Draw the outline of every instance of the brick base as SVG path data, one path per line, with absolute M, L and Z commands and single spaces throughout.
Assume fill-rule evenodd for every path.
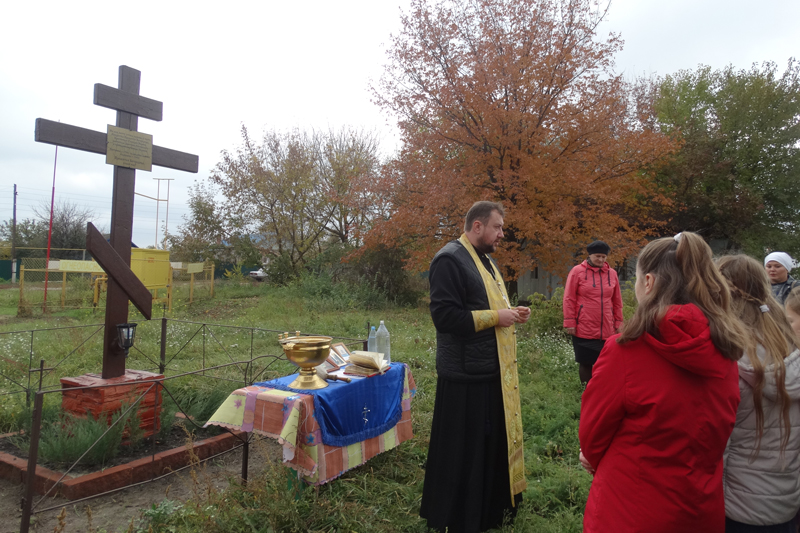
M 98 374 L 87 374 L 76 377 L 61 378 L 62 392 L 62 410 L 78 416 L 86 416 L 89 412 L 96 420 L 104 417 L 110 422 L 114 413 L 120 410 L 123 403 L 130 404 L 148 390 L 138 405 L 138 413 L 141 422 L 140 426 L 144 431 L 144 438 L 158 431 L 162 399 L 160 391 L 161 387 L 152 383 L 137 383 L 142 381 L 163 380 L 163 375 L 142 371 L 127 369 L 125 375 L 116 378 L 104 379 Z M 69 390 L 77 387 L 96 387 L 91 389 Z
M 66 477 L 59 483 L 62 474 L 41 466 L 36 467 L 34 490 L 43 495 L 55 485 L 57 486 L 50 495 L 58 495 L 69 500 L 80 499 L 127 486 L 137 482 L 146 481 L 167 473 L 190 463 L 190 454 L 186 446 L 180 447 L 97 472 L 75 477 Z M 192 446 L 192 454 L 201 460 L 231 449 L 241 442 L 240 438 L 246 438 L 246 433 L 237 430 L 234 435 L 227 433 L 194 442 Z M 5 453 L 0 452 L 0 477 L 16 483 L 24 483 L 27 476 L 27 461 Z

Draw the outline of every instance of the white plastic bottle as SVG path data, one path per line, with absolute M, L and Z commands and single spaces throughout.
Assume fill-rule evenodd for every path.
M 387 363 L 391 363 L 390 350 L 390 335 L 388 330 L 385 325 L 382 319 L 376 334 L 376 338 L 377 352 L 384 353 L 384 358 Z
M 375 326 L 371 326 L 368 338 L 368 351 L 373 352 L 378 352 L 377 347 L 376 330 Z

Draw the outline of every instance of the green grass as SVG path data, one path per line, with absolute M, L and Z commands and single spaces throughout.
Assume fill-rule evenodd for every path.
M 216 299 L 176 303 L 172 318 L 283 331 L 299 331 L 342 337 L 365 337 L 367 323 L 375 324 L 384 319 L 391 333 L 393 360 L 408 363 L 417 384 L 417 394 L 412 403 L 414 438 L 318 489 L 290 490 L 285 467 L 278 463 L 261 464 L 245 488 L 233 482 L 226 491 L 206 490 L 185 503 L 157 502 L 144 513 L 139 530 L 234 532 L 348 531 L 427 532 L 424 521 L 418 517 L 436 385 L 435 360 L 435 332 L 426 306 L 397 307 L 365 290 L 311 283 L 275 288 L 266 283 L 219 283 Z M 532 321 L 518 329 L 522 411 L 525 434 L 525 461 L 528 487 L 515 522 L 500 531 L 533 532 L 579 532 L 591 478 L 578 464 L 578 424 L 581 388 L 568 341 L 556 332 L 560 306 L 541 304 Z M 208 357 L 207 363 L 217 363 L 249 354 L 251 338 L 243 333 L 218 331 L 213 339 L 206 337 L 206 347 L 220 345 Z M 193 379 L 174 384 L 175 390 L 198 391 L 194 403 L 200 417 L 223 399 L 205 394 L 206 381 Z M 136 345 L 144 352 L 157 354 L 160 322 L 141 324 Z M 193 344 L 169 363 L 168 374 L 198 367 L 201 348 Z M 101 360 L 95 348 L 88 348 L 71 363 L 62 363 L 69 372 L 97 371 Z M 168 359 L 199 326 L 170 321 Z M 264 334 L 253 339 L 256 355 L 279 350 L 274 334 Z M 28 322 L 15 319 L 15 324 L 1 323 L 0 331 L 47 324 L 39 319 Z M 57 319 L 60 324 L 91 323 L 91 317 Z M 128 367 L 143 365 L 145 360 L 132 354 Z M 283 365 L 274 373 L 289 373 L 293 368 Z M 27 359 L 23 341 L 15 341 Z M 55 353 L 64 354 L 60 347 L 48 345 Z M 0 407 L 0 426 L 4 416 Z M 233 370 L 224 375 L 237 376 Z
M 50 402 L 43 411 L 42 424 L 38 453 L 40 461 L 64 465 L 73 463 L 86 453 L 80 463 L 84 465 L 103 465 L 119 453 L 124 434 L 128 434 L 126 440 L 132 446 L 138 446 L 141 441 L 143 432 L 139 426 L 140 420 L 135 409 L 125 413 L 129 404 L 123 404 L 123 409 L 112 416 L 113 426 L 109 429 L 109 424 L 102 418 L 96 421 L 91 417 L 78 417 L 61 411 L 60 407 Z M 31 427 L 29 416 L 23 416 L 21 422 L 22 433 L 9 437 L 16 446 L 27 453 L 29 448 L 29 438 Z

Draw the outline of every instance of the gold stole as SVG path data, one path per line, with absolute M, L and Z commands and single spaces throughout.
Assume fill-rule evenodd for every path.
M 477 331 L 484 329 L 490 325 L 494 325 L 496 334 L 502 387 L 507 443 L 511 501 L 514 506 L 514 495 L 523 492 L 527 485 L 525 476 L 523 450 L 523 435 L 518 384 L 517 362 L 515 329 L 514 325 L 504 328 L 496 325 L 497 310 L 511 308 L 500 272 L 490 260 L 495 277 L 489 274 L 466 235 L 462 234 L 459 240 L 469 252 L 482 278 L 487 294 L 491 311 L 473 311 L 473 317 Z

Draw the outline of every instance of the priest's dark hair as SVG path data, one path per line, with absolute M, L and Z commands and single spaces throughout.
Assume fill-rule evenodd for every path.
M 487 224 L 492 212 L 497 211 L 501 216 L 505 216 L 504 208 L 499 202 L 479 201 L 474 203 L 467 213 L 465 219 L 464 232 L 467 233 L 471 230 L 474 221 L 479 220 L 483 225 Z

